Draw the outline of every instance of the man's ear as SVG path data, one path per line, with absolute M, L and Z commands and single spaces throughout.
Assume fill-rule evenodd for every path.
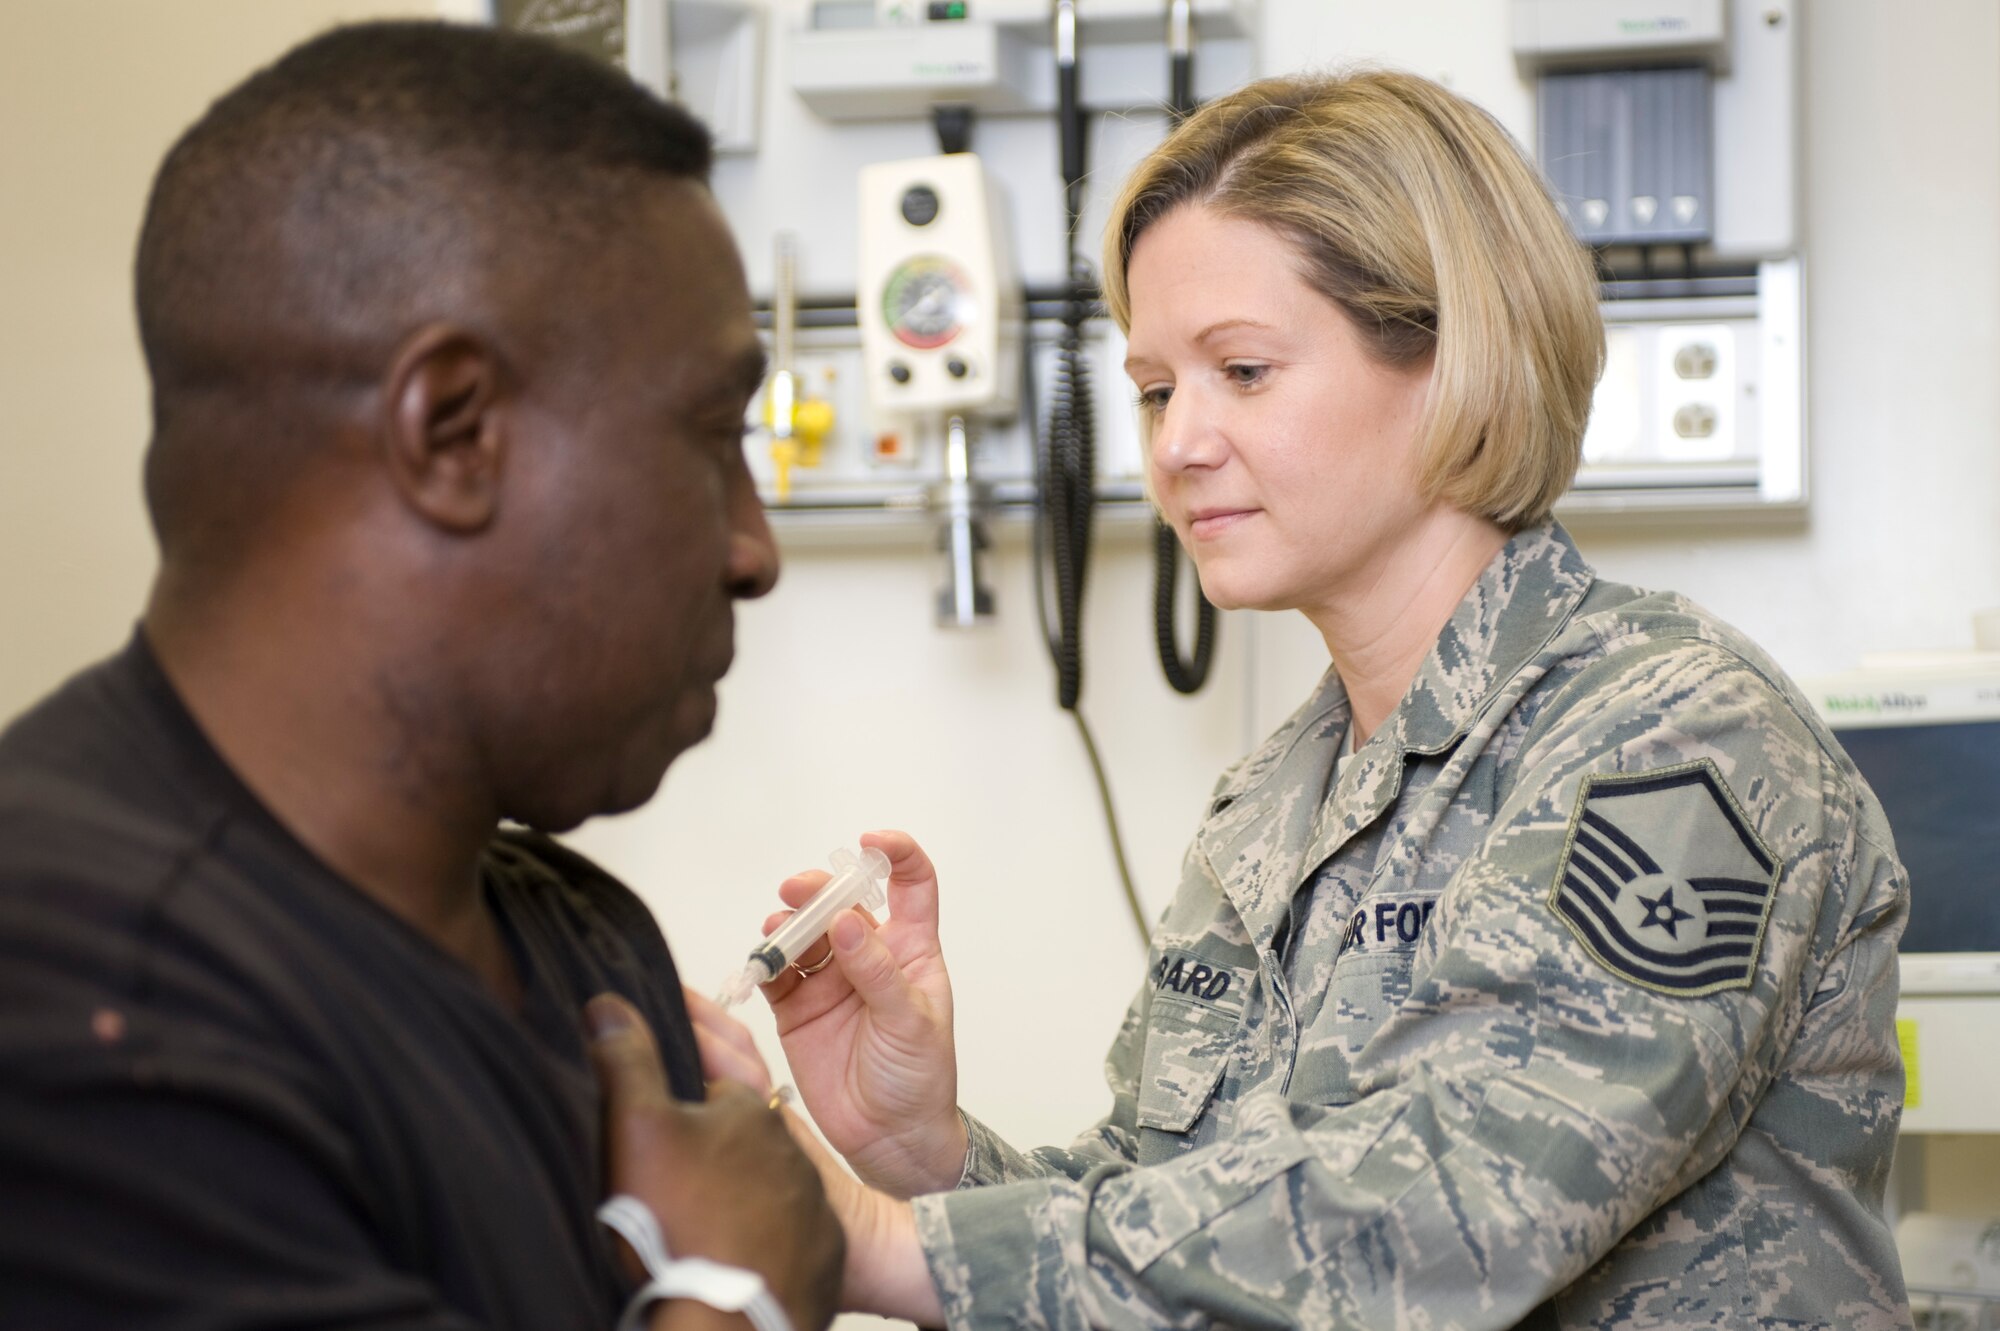
M 488 340 L 460 326 L 434 323 L 415 332 L 399 349 L 384 384 L 384 454 L 393 480 L 406 503 L 432 524 L 452 532 L 471 533 L 484 529 L 496 516 L 507 445 L 500 412 L 506 378 L 500 356 Z

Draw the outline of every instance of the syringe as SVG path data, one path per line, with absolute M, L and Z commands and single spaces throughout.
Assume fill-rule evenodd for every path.
M 886 901 L 885 882 L 889 873 L 889 861 L 881 851 L 869 846 L 858 854 L 842 847 L 829 856 L 834 875 L 811 899 L 752 950 L 743 969 L 719 990 L 715 1001 L 726 1009 L 744 1000 L 756 986 L 770 982 L 826 932 L 836 914 L 853 906 L 879 911 Z

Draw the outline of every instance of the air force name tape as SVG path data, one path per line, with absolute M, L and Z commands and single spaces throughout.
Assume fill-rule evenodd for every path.
M 1594 776 L 1584 780 L 1548 904 L 1588 952 L 1613 974 L 1659 993 L 1692 997 L 1751 985 L 1777 880 L 1776 865 L 1711 762 L 1703 760 L 1644 773 Z
M 1182 948 L 1168 948 L 1153 967 L 1152 984 L 1157 996 L 1177 998 L 1239 1017 L 1245 1009 L 1245 993 L 1251 977 L 1251 972 L 1234 968 Z

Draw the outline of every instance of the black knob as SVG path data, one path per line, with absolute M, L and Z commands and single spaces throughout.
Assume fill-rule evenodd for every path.
M 911 371 L 908 365 L 901 362 L 892 362 L 888 368 L 889 375 L 896 383 L 901 384 L 908 383 L 911 378 Z
M 940 210 L 940 202 L 937 194 L 930 186 L 916 185 L 907 190 L 901 199 L 901 214 L 910 225 L 919 227 L 926 226 L 936 219 Z
M 951 377 L 958 379 L 964 379 L 969 372 L 969 368 L 964 360 L 954 357 L 947 361 L 946 368 Z

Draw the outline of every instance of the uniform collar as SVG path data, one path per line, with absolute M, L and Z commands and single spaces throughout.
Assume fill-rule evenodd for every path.
M 1564 528 L 1552 521 L 1515 533 L 1466 595 L 1439 636 L 1397 708 L 1365 748 L 1373 749 L 1380 738 L 1392 752 L 1435 754 L 1455 743 L 1501 688 L 1525 667 L 1567 621 L 1595 578 Z
M 1382 814 L 1399 793 L 1407 756 L 1439 754 L 1454 745 L 1500 691 L 1567 622 L 1595 577 L 1563 527 L 1550 520 L 1514 534 L 1453 612 L 1396 709 L 1335 781 L 1336 764 L 1350 720 L 1348 698 L 1336 673 L 1330 669 L 1305 704 L 1234 772 L 1215 797 L 1196 842 L 1260 948 L 1269 944 L 1298 887 L 1314 868 Z

